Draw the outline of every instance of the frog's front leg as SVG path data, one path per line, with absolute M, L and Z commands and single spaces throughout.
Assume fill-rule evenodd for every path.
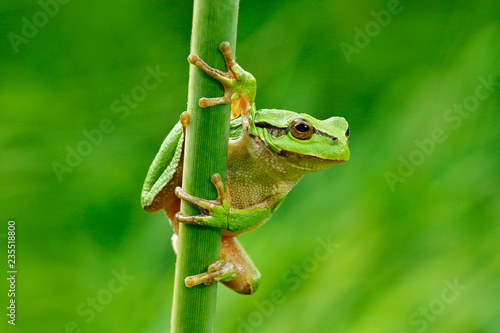
M 210 178 L 217 191 L 217 198 L 214 200 L 207 200 L 195 197 L 187 193 L 180 187 L 176 187 L 175 194 L 178 198 L 191 204 L 198 208 L 202 214 L 194 216 L 187 216 L 179 212 L 175 216 L 175 221 L 188 224 L 195 224 L 222 229 L 228 229 L 229 203 L 225 198 L 224 187 L 220 174 L 216 173 Z
M 214 184 L 217 190 L 217 196 L 216 200 L 209 200 L 198 198 L 188 194 L 180 187 L 175 188 L 175 193 L 177 197 L 195 206 L 201 211 L 201 215 L 191 216 L 187 216 L 179 212 L 175 216 L 175 220 L 182 223 L 198 225 L 223 229 L 233 232 L 240 232 L 255 226 L 262 222 L 267 220 L 281 204 L 284 200 L 284 198 L 277 202 L 267 207 L 257 207 L 246 209 L 239 209 L 231 207 L 225 195 L 224 186 L 220 176 L 217 172 L 211 178 L 212 183 Z
M 204 108 L 216 105 L 232 103 L 231 108 L 232 118 L 236 118 L 240 114 L 246 115 L 253 104 L 256 93 L 256 81 L 253 75 L 242 69 L 236 62 L 232 53 L 228 42 L 223 42 L 218 46 L 224 58 L 229 72 L 223 72 L 208 65 L 196 54 L 189 55 L 188 60 L 190 63 L 198 67 L 223 84 L 224 88 L 224 93 L 223 97 L 209 98 L 202 97 L 199 101 L 199 105 Z

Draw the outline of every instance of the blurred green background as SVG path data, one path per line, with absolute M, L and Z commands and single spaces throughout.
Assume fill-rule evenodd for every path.
M 500 332 L 500 181 L 499 177 L 500 109 L 500 3 L 496 0 L 462 1 L 241 1 L 237 51 L 238 61 L 258 79 L 257 107 L 290 109 L 324 119 L 334 115 L 346 117 L 351 126 L 351 161 L 302 179 L 269 223 L 257 230 L 239 237 L 264 277 L 256 295 L 241 296 L 220 285 L 215 332 Z M 171 230 L 163 213 L 149 214 L 141 209 L 139 198 L 145 174 L 162 141 L 186 106 L 192 3 L 188 1 L 71 1 L 44 9 L 55 15 L 43 15 L 43 5 L 52 1 L 15 1 L 0 2 L 0 110 L 1 248 L 6 248 L 7 220 L 17 222 L 17 327 L 9 326 L 4 313 L 1 326 L 19 332 L 167 332 L 169 328 L 175 257 L 170 244 Z M 162 71 L 157 87 L 127 106 L 122 96 L 138 93 L 149 68 Z M 53 167 L 67 163 L 68 150 L 83 150 L 81 160 L 75 157 L 58 177 Z M 2 278 L 2 308 L 7 307 L 7 282 Z M 85 134 L 94 133 L 92 144 Z M 326 250 L 324 243 L 335 243 Z

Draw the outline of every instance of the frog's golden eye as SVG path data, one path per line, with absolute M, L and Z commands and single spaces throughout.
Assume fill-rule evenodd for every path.
M 305 140 L 310 139 L 312 135 L 314 132 L 314 127 L 307 121 L 303 119 L 294 119 L 290 124 L 289 129 L 294 137 L 301 140 Z

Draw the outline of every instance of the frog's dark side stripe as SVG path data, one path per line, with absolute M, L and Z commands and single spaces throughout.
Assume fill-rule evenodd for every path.
M 279 137 L 283 135 L 287 135 L 290 130 L 291 129 L 288 127 L 278 127 L 271 124 L 267 122 L 261 121 L 263 122 L 257 122 L 253 125 L 260 128 L 265 128 L 268 132 L 269 134 L 274 135 Z M 325 136 L 333 140 L 334 141 L 338 141 L 338 138 L 330 135 L 322 131 L 315 128 L 314 129 L 314 134 Z
M 285 158 L 289 158 L 292 156 L 303 158 L 313 159 L 326 162 L 327 162 L 339 163 L 343 161 L 336 159 L 327 159 L 312 155 L 302 154 L 294 152 L 288 151 L 279 148 L 278 147 L 279 151 L 275 151 L 270 148 L 261 137 L 258 136 L 250 133 L 249 137 L 253 139 L 256 144 L 262 149 L 266 149 L 270 152 L 274 154 L 276 154 Z

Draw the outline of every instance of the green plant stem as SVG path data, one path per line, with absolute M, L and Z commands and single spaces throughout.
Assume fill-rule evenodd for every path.
M 198 197 L 210 199 L 216 199 L 216 189 L 210 181 L 212 174 L 219 173 L 225 179 L 227 163 L 230 105 L 221 105 L 203 109 L 199 107 L 198 100 L 202 97 L 217 97 L 223 94 L 222 86 L 199 69 L 191 65 L 189 75 L 188 107 L 189 117 L 186 133 L 183 181 L 183 188 L 186 192 Z M 171 326 L 171 332 L 195 332 L 199 333 L 213 332 L 216 301 L 217 284 L 195 286 L 191 288 L 186 287 L 184 281 L 187 276 L 199 274 L 206 271 L 209 265 L 219 259 L 220 249 L 221 231 L 217 229 L 181 224 L 179 230 L 179 235 Z M 226 70 L 224 59 L 217 46 L 223 41 L 229 41 L 235 53 L 237 22 L 239 0 L 194 0 L 193 23 L 191 46 L 191 53 L 198 55 L 210 65 L 219 69 Z M 185 215 L 198 215 L 199 210 L 182 201 L 181 210 Z

